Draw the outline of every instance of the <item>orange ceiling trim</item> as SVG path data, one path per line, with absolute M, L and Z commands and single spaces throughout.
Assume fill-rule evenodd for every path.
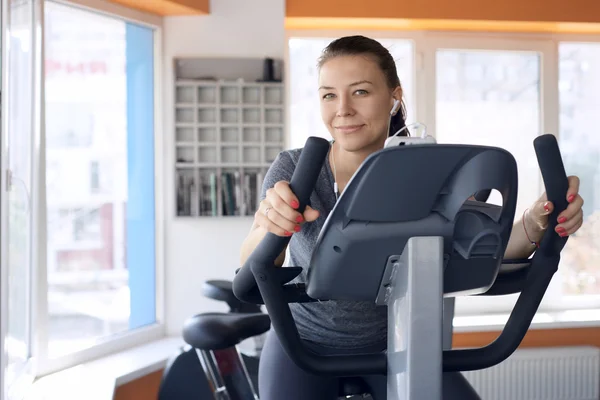
M 600 23 L 600 2 L 596 0 L 573 0 L 566 6 L 565 0 L 506 0 L 499 2 L 476 0 L 418 0 L 369 0 L 286 0 L 286 17 L 365 18 L 417 19 L 436 20 L 441 19 L 450 20 L 521 21 L 592 23 Z
M 507 21 L 473 20 L 429 19 L 374 18 L 340 18 L 318 17 L 286 17 L 284 27 L 288 30 L 361 30 L 384 31 L 476 31 L 503 32 L 550 33 L 595 34 L 600 34 L 600 23 L 572 23 L 550 22 L 521 22 Z
M 128 7 L 136 10 L 153 14 L 160 16 L 172 16 L 195 15 L 205 15 L 210 14 L 210 7 L 209 0 L 109 0 L 110 2 Z

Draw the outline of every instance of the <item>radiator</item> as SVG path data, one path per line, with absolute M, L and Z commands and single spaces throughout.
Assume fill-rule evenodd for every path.
M 600 349 L 593 347 L 566 347 L 564 348 L 549 348 L 527 349 L 518 350 L 504 362 L 496 366 L 484 370 L 464 372 L 465 377 L 475 388 L 483 400 L 600 400 Z

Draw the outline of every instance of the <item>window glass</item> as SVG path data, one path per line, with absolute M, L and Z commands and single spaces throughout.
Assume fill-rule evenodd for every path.
M 52 358 L 85 348 L 124 332 L 155 322 L 154 195 L 154 34 L 151 29 L 69 6 L 48 2 L 46 6 L 46 171 L 47 214 L 48 356 Z
M 600 295 L 600 136 L 597 131 L 600 123 L 600 43 L 561 43 L 559 48 L 560 145 L 566 169 L 569 174 L 577 175 L 581 178 L 580 192 L 585 201 L 583 208 L 584 216 L 584 224 L 580 230 L 569 239 L 562 254 L 560 274 L 562 294 L 566 296 L 591 296 Z

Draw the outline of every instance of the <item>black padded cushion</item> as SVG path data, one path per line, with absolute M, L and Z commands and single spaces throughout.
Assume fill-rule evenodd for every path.
M 232 282 L 228 280 L 209 280 L 204 283 L 202 290 L 204 296 L 215 300 L 224 301 L 229 307 L 229 311 L 235 313 L 256 313 L 261 312 L 261 305 L 242 302 L 234 296 L 232 286 Z
M 183 338 L 187 344 L 195 348 L 205 350 L 217 350 L 235 346 L 245 339 L 262 334 L 270 329 L 270 319 L 268 315 L 263 313 L 247 314 L 215 313 L 204 313 L 193 316 L 184 322 L 183 334 Z
M 236 305 L 240 303 L 240 300 L 236 298 L 233 293 L 232 286 L 232 282 L 225 280 L 210 280 L 205 282 L 202 289 L 203 293 L 206 297 L 225 302 L 231 305 Z

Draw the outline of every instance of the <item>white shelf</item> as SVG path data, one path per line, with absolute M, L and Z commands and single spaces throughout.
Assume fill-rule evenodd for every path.
M 255 213 L 264 174 L 272 162 L 284 148 L 284 83 L 274 82 L 251 82 L 240 80 L 186 80 L 176 80 L 175 89 L 176 215 L 194 217 L 246 216 Z

